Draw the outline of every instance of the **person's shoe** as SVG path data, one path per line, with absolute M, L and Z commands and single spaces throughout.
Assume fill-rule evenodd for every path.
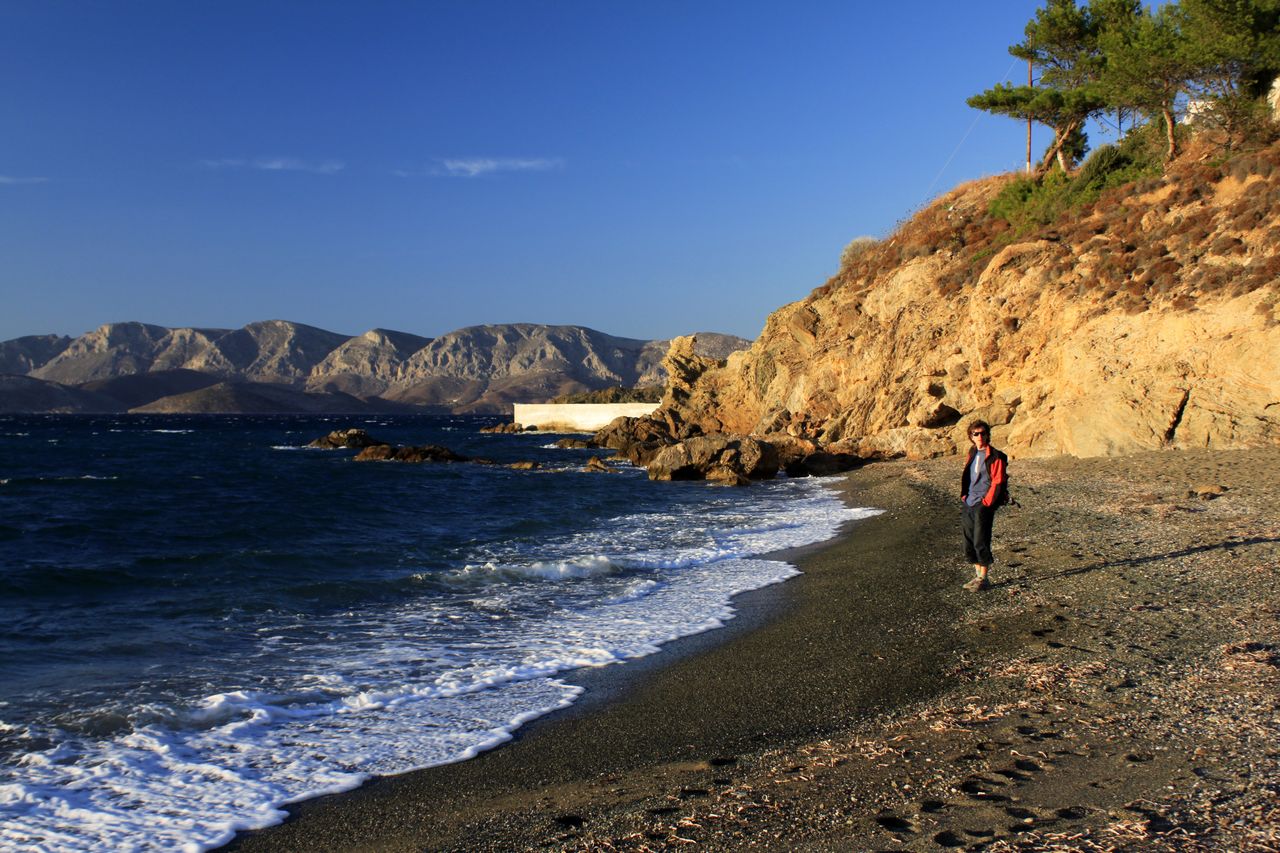
M 975 577 L 964 585 L 964 589 L 971 591 L 979 591 L 988 588 L 989 583 L 985 577 Z

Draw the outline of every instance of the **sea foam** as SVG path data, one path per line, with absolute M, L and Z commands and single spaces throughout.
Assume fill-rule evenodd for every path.
M 264 827 L 284 818 L 283 806 L 310 797 L 351 789 L 369 778 L 467 759 L 506 741 L 522 723 L 572 703 L 582 690 L 570 682 L 573 670 L 616 663 L 653 653 L 665 642 L 721 626 L 733 616 L 731 596 L 797 575 L 793 566 L 758 555 L 829 539 L 841 524 L 876 512 L 848 509 L 814 481 L 783 481 L 759 488 L 772 499 L 766 507 L 725 500 L 697 514 L 617 515 L 591 529 L 541 544 L 542 559 L 531 559 L 527 544 L 494 547 L 485 559 L 453 572 L 443 593 L 392 606 L 335 614 L 331 627 L 280 624 L 259 639 L 262 658 L 294 660 L 301 669 L 286 690 L 226 689 L 178 707 L 149 707 L 132 728 L 110 737 L 94 738 L 28 726 L 25 736 L 55 744 L 26 752 L 18 766 L 0 770 L 0 847 L 65 850 L 202 850 L 225 843 L 239 830 Z

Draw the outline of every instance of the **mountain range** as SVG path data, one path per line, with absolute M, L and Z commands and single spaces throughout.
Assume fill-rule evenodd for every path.
M 109 323 L 79 337 L 48 335 L 28 336 L 0 342 L 0 412 L 97 412 L 320 413 L 433 410 L 460 413 L 506 413 L 513 402 L 542 402 L 558 396 L 616 386 L 639 387 L 661 385 L 665 378 L 659 365 L 670 341 L 621 338 L 583 327 L 518 324 L 472 326 L 433 338 L 378 328 L 353 337 L 294 322 L 270 320 L 251 323 L 239 329 L 172 328 L 135 322 Z M 700 354 L 720 360 L 750 343 L 731 335 L 704 332 L 697 335 Z

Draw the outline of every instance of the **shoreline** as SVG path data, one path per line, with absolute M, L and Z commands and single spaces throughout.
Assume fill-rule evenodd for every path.
M 532 786 L 582 785 L 606 776 L 671 765 L 723 766 L 770 743 L 804 741 L 851 715 L 869 716 L 904 691 L 916 699 L 921 685 L 895 675 L 902 659 L 917 658 L 913 671 L 928 667 L 904 633 L 899 654 L 831 656 L 833 645 L 862 649 L 899 630 L 904 615 L 900 607 L 880 621 L 852 624 L 856 605 L 887 585 L 900 585 L 898 603 L 914 602 L 914 618 L 924 618 L 930 598 L 920 584 L 889 568 L 880 579 L 855 569 L 866 553 L 898 553 L 921 525 L 936 523 L 933 500 L 916 486 L 881 477 L 879 488 L 853 498 L 846 479 L 831 479 L 839 497 L 851 506 L 884 508 L 891 503 L 903 507 L 847 523 L 832 540 L 761 556 L 797 565 L 802 575 L 733 597 L 736 616 L 722 627 L 675 640 L 654 654 L 615 666 L 575 671 L 572 681 L 586 690 L 572 705 L 524 724 L 507 743 L 462 762 L 372 779 L 353 791 L 310 799 L 287 807 L 291 817 L 275 827 L 239 833 L 223 850 L 347 849 L 478 849 L 474 829 L 451 829 L 461 809 L 474 818 L 484 812 L 475 802 L 507 803 Z M 417 819 L 389 828 L 379 812 L 412 811 Z M 863 693 L 831 688 L 853 680 L 864 683 Z M 561 823 L 554 814 L 546 823 L 554 831 Z M 808 657 L 786 651 L 808 646 Z M 919 560 L 916 570 L 923 575 L 929 561 Z
M 834 482 L 847 502 L 887 509 L 796 558 L 803 576 L 734 598 L 739 615 L 724 628 L 676 641 L 655 655 L 573 679 L 589 688 L 579 703 L 520 728 L 513 741 L 465 762 L 375 780 L 352 792 L 300 802 L 283 825 L 237 836 L 226 850 L 654 849 L 693 842 L 716 849 L 823 849 L 857 847 L 1018 849 L 1067 843 L 1076 848 L 1265 849 L 1280 833 L 1277 781 L 1280 777 L 1280 651 L 1271 639 L 1279 634 L 1280 448 L 1251 451 L 1173 451 L 1107 460 L 1015 460 L 1012 489 L 1023 506 L 997 519 L 994 589 L 977 596 L 959 589 L 969 570 L 958 556 L 953 459 L 871 464 Z M 1188 493 L 1202 482 L 1226 486 L 1211 502 Z

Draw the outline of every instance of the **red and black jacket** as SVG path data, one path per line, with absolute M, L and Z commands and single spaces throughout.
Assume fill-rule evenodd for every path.
M 982 505 L 988 507 L 998 507 L 1007 502 L 1007 456 L 988 444 L 985 462 L 989 475 L 990 485 L 982 500 Z M 970 447 L 962 475 L 961 486 L 962 500 L 967 499 L 969 492 L 971 467 L 977 447 Z

